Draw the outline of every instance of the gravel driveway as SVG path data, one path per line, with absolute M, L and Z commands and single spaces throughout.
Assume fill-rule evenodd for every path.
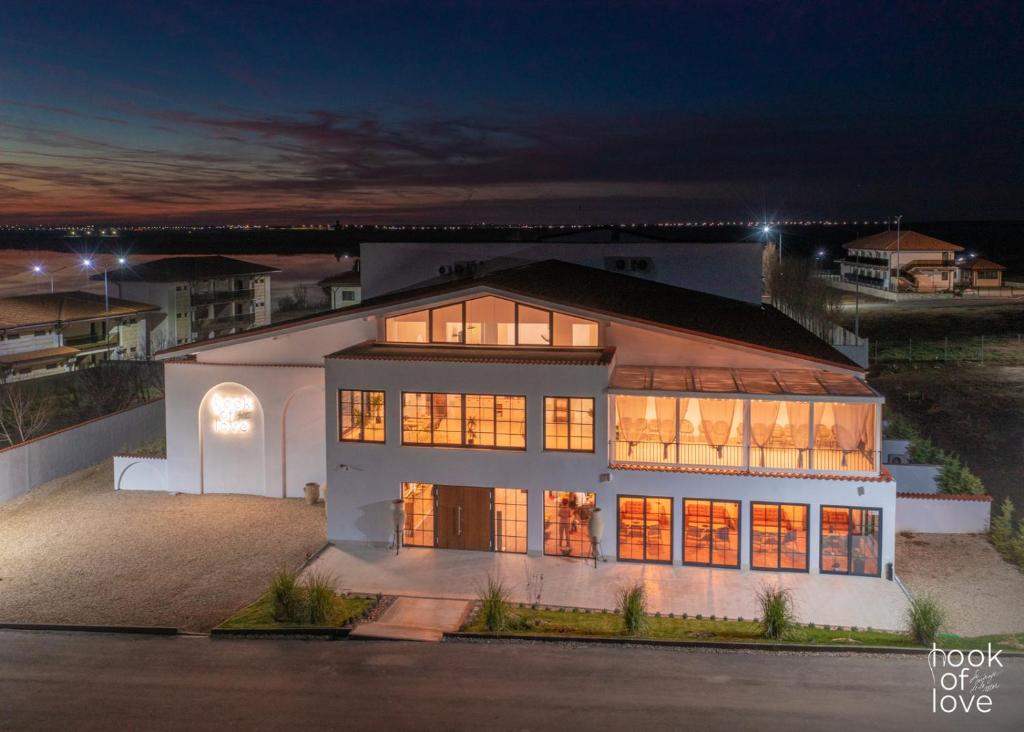
M 1024 631 L 1024 574 L 999 556 L 984 535 L 956 534 L 907 534 L 898 535 L 896 550 L 897 574 L 912 593 L 931 594 L 948 612 L 949 631 L 960 635 L 971 636 Z
M 275 568 L 295 567 L 324 544 L 326 534 L 324 505 L 310 506 L 301 501 L 226 495 L 178 495 L 154 492 L 119 492 L 112 490 L 112 460 L 107 461 L 41 486 L 0 508 L 0 621 L 102 624 L 166 625 L 191 630 L 207 630 L 261 594 Z

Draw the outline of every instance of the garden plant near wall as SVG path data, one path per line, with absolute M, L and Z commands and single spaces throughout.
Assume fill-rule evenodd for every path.
M 1008 497 L 1003 500 L 998 513 L 992 519 L 990 530 L 990 539 L 995 549 L 1008 561 L 1016 564 L 1020 569 L 1024 570 L 1024 515 L 1017 516 L 1015 522 L 1016 511 L 1012 500 Z
M 936 482 L 941 492 L 948 494 L 964 494 L 983 495 L 987 492 L 981 479 L 963 463 L 958 455 L 941 449 L 935 445 L 901 414 L 889 413 L 886 420 L 885 435 L 886 439 L 902 439 L 910 441 L 909 454 L 913 463 L 940 465 L 940 470 Z

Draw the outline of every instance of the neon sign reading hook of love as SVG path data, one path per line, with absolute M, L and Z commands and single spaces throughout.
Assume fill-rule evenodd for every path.
M 213 395 L 211 403 L 211 408 L 216 418 L 213 424 L 214 431 L 219 433 L 234 434 L 243 434 L 249 432 L 251 425 L 250 416 L 255 407 L 253 397 L 245 396 L 231 396 L 218 393 Z

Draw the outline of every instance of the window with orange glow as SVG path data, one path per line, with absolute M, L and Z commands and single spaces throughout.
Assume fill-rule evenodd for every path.
M 499 552 L 520 553 L 526 554 L 527 550 L 527 513 L 528 495 L 526 489 L 506 488 L 495 488 L 493 496 L 494 534 L 495 539 L 494 550 Z
M 576 557 L 590 557 L 592 549 L 589 532 L 589 521 L 596 504 L 596 494 L 591 492 L 544 491 L 544 554 Z
M 545 397 L 545 450 L 559 451 L 594 452 L 594 399 L 573 397 Z
M 339 404 L 339 441 L 374 442 L 385 443 L 385 421 L 384 410 L 385 400 L 383 391 L 339 390 L 338 394 Z
M 847 574 L 866 576 L 881 576 L 880 544 L 881 522 L 881 509 L 868 509 L 847 507 L 821 506 L 820 569 L 822 573 Z
M 808 571 L 808 525 L 809 507 L 804 504 L 785 504 L 753 502 L 751 506 L 751 568 L 756 569 L 792 571 Z
M 597 347 L 599 342 L 599 330 L 597 321 L 532 306 L 493 296 L 485 296 L 456 303 L 385 318 L 385 337 L 388 342 L 515 346 Z
M 434 488 L 433 484 L 423 483 L 402 483 L 402 496 L 404 500 L 405 514 L 405 520 L 403 541 L 404 545 L 431 547 L 435 546 L 435 511 Z
M 526 450 L 526 398 L 522 396 L 440 393 L 418 393 L 404 392 L 402 407 L 402 442 L 407 445 L 425 445 L 518 450 Z
M 618 559 L 624 561 L 633 561 L 671 563 L 672 557 L 672 498 L 637 496 L 618 496 Z
M 683 537 L 684 541 L 684 563 L 723 567 L 740 567 L 740 503 L 736 501 L 726 501 L 691 499 L 684 499 Z
M 815 469 L 833 472 L 876 472 L 878 464 L 878 455 L 875 443 L 875 417 L 877 408 L 874 403 L 815 402 L 813 406 L 814 424 L 813 464 Z

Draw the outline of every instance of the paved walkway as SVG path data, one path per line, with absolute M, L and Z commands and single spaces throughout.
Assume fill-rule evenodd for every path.
M 883 579 L 795 573 L 758 572 L 615 562 L 600 563 L 596 569 L 582 560 L 554 557 L 404 547 L 398 556 L 388 549 L 347 542 L 328 547 L 310 567 L 334 575 L 338 589 L 356 592 L 472 600 L 489 573 L 502 578 L 512 589 L 513 601 L 598 609 L 615 608 L 615 589 L 637 578 L 645 581 L 651 611 L 756 618 L 755 592 L 762 582 L 779 582 L 793 591 L 798 618 L 803 622 L 884 629 L 901 629 L 906 599 L 896 584 Z
M 468 615 L 471 603 L 465 600 L 412 597 L 398 597 L 376 621 L 357 624 L 350 637 L 364 639 L 370 638 L 379 639 L 420 641 L 440 641 L 445 632 L 458 630 Z

